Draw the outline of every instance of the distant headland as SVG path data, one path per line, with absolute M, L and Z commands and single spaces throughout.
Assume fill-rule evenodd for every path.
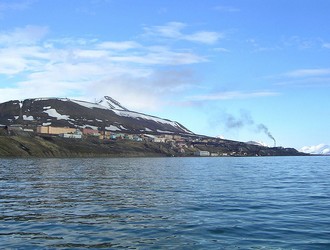
M 0 156 L 6 157 L 96 157 L 100 156 L 109 157 L 141 157 L 166 156 L 262 156 L 306 155 L 292 148 L 270 147 L 210 137 L 196 134 L 177 122 L 129 110 L 111 97 L 106 96 L 95 103 L 65 98 L 40 98 L 8 101 L 0 104 Z

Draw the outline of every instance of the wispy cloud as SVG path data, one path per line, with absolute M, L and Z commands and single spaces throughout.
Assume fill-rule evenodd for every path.
M 275 85 L 282 86 L 288 86 L 305 87 L 328 86 L 330 85 L 330 68 L 305 68 L 303 69 L 298 69 L 287 72 L 277 75 L 269 77 L 269 79 L 271 79 L 275 80 Z
M 295 50 L 302 51 L 316 49 L 330 49 L 330 43 L 324 42 L 322 38 L 316 37 L 307 38 L 298 36 L 293 36 L 289 37 L 283 37 L 276 41 L 276 40 L 271 43 L 267 43 L 259 38 L 256 37 L 245 39 L 246 44 L 252 47 L 253 52 L 259 52 L 276 51 Z
M 196 50 L 189 48 L 174 48 L 170 46 L 157 45 L 157 43 L 145 45 L 137 41 L 100 41 L 95 38 L 70 38 L 47 39 L 48 28 L 35 26 L 27 26 L 10 31 L 0 33 L 0 77 L 6 87 L 0 87 L 0 102 L 12 99 L 19 99 L 42 96 L 58 96 L 94 98 L 107 93 L 115 98 L 128 104 L 130 108 L 140 108 L 145 110 L 149 108 L 156 108 L 163 102 L 161 97 L 171 98 L 175 94 L 183 91 L 195 84 L 195 77 L 193 71 L 189 70 L 189 65 L 207 62 L 207 58 L 198 54 Z
M 30 45 L 35 43 L 41 40 L 47 34 L 48 30 L 48 28 L 43 26 L 26 26 L 23 28 L 17 28 L 14 30 L 0 33 L 0 45 L 4 46 L 4 45 L 8 46 L 17 45 Z
M 227 53 L 231 52 L 229 49 L 218 47 L 219 48 L 215 48 L 214 51 L 218 52 Z
M 179 40 L 183 40 L 192 42 L 196 42 L 205 44 L 209 44 L 209 45 L 217 43 L 220 39 L 224 37 L 224 35 L 218 32 L 208 31 L 199 31 L 192 33 L 188 34 L 183 32 L 182 30 L 187 27 L 187 25 L 183 23 L 179 22 L 170 22 L 165 25 L 161 26 L 146 27 L 145 29 L 146 35 L 158 36 L 169 39 Z
M 142 45 L 134 41 L 126 41 L 118 42 L 108 41 L 106 42 L 102 42 L 97 46 L 101 49 L 118 50 L 122 51 L 123 50 L 127 50 L 131 49 L 138 48 L 142 47 Z
M 269 45 L 261 44 L 261 42 L 254 38 L 249 38 L 248 40 L 247 38 L 245 42 L 250 46 L 252 46 L 253 50 L 253 52 L 265 52 L 269 51 L 280 50 L 282 49 L 281 46 L 277 45 Z
M 296 78 L 313 77 L 330 75 L 330 68 L 317 68 L 315 69 L 300 69 L 292 71 L 289 72 L 285 74 L 285 76 L 290 77 Z
M 322 46 L 323 48 L 330 49 L 330 43 L 323 43 Z
M 225 92 L 213 93 L 205 95 L 191 96 L 188 100 L 195 101 L 209 101 L 224 100 L 243 99 L 255 98 L 273 96 L 279 95 L 279 93 L 278 92 L 268 91 L 258 91 L 252 92 L 232 91 L 227 91 L 229 92 Z
M 310 49 L 316 46 L 319 46 L 319 39 L 313 38 L 306 38 L 298 36 L 292 36 L 290 37 L 286 37 L 282 39 L 282 42 L 283 46 L 288 47 L 293 47 L 301 50 Z

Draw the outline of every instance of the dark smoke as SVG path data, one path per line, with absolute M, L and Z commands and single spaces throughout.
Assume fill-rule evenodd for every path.
M 267 127 L 263 124 L 259 124 L 257 127 L 258 131 L 264 132 L 266 135 L 274 141 L 274 148 L 276 145 L 276 141 L 274 137 L 272 135 Z
M 225 124 L 227 129 L 239 129 L 244 127 L 244 126 L 253 124 L 254 122 L 252 118 L 249 113 L 246 112 L 241 110 L 240 112 L 240 116 L 238 117 L 233 116 L 233 115 L 226 113 L 225 114 Z
M 237 117 L 233 116 L 232 114 L 224 113 L 222 118 L 225 122 L 226 129 L 240 129 L 246 126 L 251 126 L 255 128 L 255 129 L 258 133 L 262 132 L 268 136 L 268 137 L 274 141 L 274 146 L 276 146 L 276 141 L 275 139 L 269 130 L 268 127 L 261 123 L 259 124 L 255 123 L 255 122 L 249 112 L 242 110 L 241 109 L 239 116 Z

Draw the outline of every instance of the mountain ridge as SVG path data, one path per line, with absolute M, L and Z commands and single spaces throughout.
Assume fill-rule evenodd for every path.
M 40 126 L 54 126 L 65 127 L 88 128 L 104 130 L 115 132 L 138 133 L 146 132 L 160 134 L 164 133 L 183 134 L 195 134 L 178 122 L 130 110 L 125 107 L 111 97 L 106 96 L 97 102 L 91 102 L 66 98 L 34 98 L 22 100 L 13 100 L 0 104 L 0 124 L 6 126 L 16 124 Z

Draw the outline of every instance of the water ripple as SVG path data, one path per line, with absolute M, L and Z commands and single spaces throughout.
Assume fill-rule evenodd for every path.
M 157 158 L 103 159 L 2 159 L 0 163 L 0 245 L 6 249 L 133 249 L 330 249 L 330 184 L 329 157 L 270 157 L 268 158 Z

